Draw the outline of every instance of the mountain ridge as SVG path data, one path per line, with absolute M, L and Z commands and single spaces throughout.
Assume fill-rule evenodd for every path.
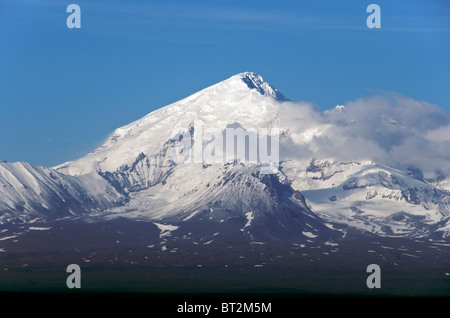
M 52 168 L 29 168 L 37 171 L 30 180 L 36 185 L 27 191 L 20 191 L 12 200 L 5 187 L 0 187 L 0 202 L 14 202 L 1 207 L 10 220 L 18 206 L 31 216 L 54 217 L 55 207 L 70 203 L 56 216 L 61 217 L 72 214 L 106 218 L 125 217 L 153 221 L 176 222 L 178 227 L 190 219 L 216 220 L 219 224 L 228 218 L 239 220 L 238 230 L 243 228 L 251 234 L 251 228 L 261 221 L 266 227 L 253 230 L 269 237 L 272 230 L 280 240 L 305 239 L 303 233 L 309 233 L 309 239 L 324 236 L 342 236 L 351 229 L 376 235 L 396 237 L 400 236 L 423 237 L 437 234 L 443 237 L 450 237 L 450 193 L 445 185 L 445 177 L 434 183 L 423 177 L 420 169 L 413 170 L 400 165 L 396 169 L 373 160 L 357 158 L 349 161 L 323 157 L 315 160 L 314 149 L 334 150 L 333 138 L 340 138 L 335 129 L 346 130 L 357 121 L 341 118 L 350 115 L 353 107 L 339 106 L 323 115 L 312 105 L 305 103 L 293 103 L 254 72 L 244 72 L 204 89 L 181 100 L 154 111 L 131 123 L 116 129 L 102 145 L 84 157 Z M 260 165 L 247 162 L 175 162 L 174 151 L 184 151 L 185 156 L 198 145 L 211 145 L 211 141 L 197 135 L 200 123 L 203 130 L 214 129 L 222 134 L 231 127 L 246 131 L 279 130 L 280 156 L 277 169 L 267 176 L 260 175 Z M 398 134 L 398 122 L 392 115 L 379 116 L 388 129 L 377 132 L 379 141 L 386 139 L 385 134 Z M 42 195 L 41 187 L 42 180 L 54 186 Z M 3 180 L 8 180 L 4 175 L 15 165 L 3 164 Z M 29 206 L 34 200 L 48 209 Z M 356 135 L 362 148 L 369 147 Z M 191 141 L 183 143 L 180 136 L 189 137 Z M 65 182 L 50 179 L 52 174 Z M 278 225 L 290 235 L 284 236 Z M 343 138 L 354 138 L 351 132 Z M 28 173 L 16 173 L 22 178 Z M 248 221 L 252 226 L 241 227 Z M 372 118 L 370 113 L 361 118 Z M 248 216 L 257 219 L 250 222 Z

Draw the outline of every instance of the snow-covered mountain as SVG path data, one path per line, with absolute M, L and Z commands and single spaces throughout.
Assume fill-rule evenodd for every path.
M 294 176 L 292 187 L 304 194 L 307 199 L 309 206 L 317 215 L 333 223 L 343 223 L 355 228 L 382 236 L 405 236 L 422 237 L 438 233 L 443 236 L 449 236 L 449 191 L 441 189 L 421 179 L 410 170 L 404 171 L 370 161 L 348 162 L 339 162 L 324 160 L 314 160 L 306 162 L 289 161 L 284 163 L 283 169 L 288 176 Z
M 374 115 L 369 111 L 355 118 L 342 106 L 324 113 L 310 103 L 294 103 L 254 73 L 241 73 L 177 102 L 157 110 L 130 124 L 116 129 L 104 144 L 84 157 L 50 169 L 18 163 L 0 165 L 0 209 L 3 219 L 12 219 L 25 213 L 50 217 L 59 217 L 71 214 L 87 214 L 91 217 L 104 219 L 122 217 L 151 221 L 181 230 L 184 226 L 194 229 L 193 224 L 207 222 L 215 232 L 218 227 L 231 228 L 253 240 L 277 239 L 306 240 L 344 236 L 354 231 L 372 235 L 421 237 L 434 235 L 445 237 L 450 235 L 449 193 L 444 172 L 431 177 L 406 159 L 401 163 L 400 137 L 414 138 L 414 133 L 408 128 L 414 115 L 402 116 L 386 110 Z M 229 128 L 239 128 L 248 133 L 248 140 L 264 131 L 279 138 L 279 162 L 271 173 L 264 172 L 260 163 L 243 160 L 226 160 L 226 149 L 222 160 L 211 162 L 197 157 L 196 146 L 204 151 L 216 140 L 210 135 L 199 134 L 199 126 L 204 131 L 224 132 Z M 367 128 L 376 118 L 376 130 L 371 131 Z M 430 121 L 441 113 L 433 108 Z M 424 134 L 433 131 L 421 126 Z M 175 160 L 180 154 L 185 160 Z
M 83 158 L 54 167 L 59 171 L 73 175 L 81 175 L 94 171 L 115 173 L 139 164 L 145 161 L 144 156 L 148 159 L 148 165 L 155 168 L 149 170 L 149 175 L 144 178 L 151 183 L 147 184 L 142 180 L 130 178 L 131 184 L 142 182 L 142 187 L 147 187 L 158 180 L 158 175 L 170 164 L 166 153 L 175 134 L 179 132 L 190 132 L 196 121 L 200 122 L 205 129 L 212 128 L 223 130 L 232 124 L 237 123 L 245 129 L 279 127 L 277 115 L 281 112 L 280 105 L 287 100 L 279 91 L 263 81 L 262 77 L 253 73 L 241 73 L 217 84 L 200 91 L 186 98 L 157 110 L 134 122 L 119 128 L 108 138 L 104 144 Z
M 34 221 L 38 219 L 55 218 L 81 214 L 103 210 L 123 202 L 127 199 L 97 174 L 88 174 L 78 177 L 62 174 L 55 170 L 20 162 L 14 163 L 8 163 L 0 162 L 0 223 L 11 221 Z

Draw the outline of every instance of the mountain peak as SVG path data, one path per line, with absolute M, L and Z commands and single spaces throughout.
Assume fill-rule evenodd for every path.
M 280 91 L 273 87 L 268 83 L 264 81 L 263 77 L 253 72 L 245 72 L 235 75 L 229 79 L 238 79 L 245 83 L 250 89 L 255 89 L 262 95 L 267 95 L 271 96 L 277 100 L 282 101 L 290 101 L 290 99 L 286 98 Z

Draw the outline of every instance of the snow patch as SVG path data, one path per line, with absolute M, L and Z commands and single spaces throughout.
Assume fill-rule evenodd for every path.
M 40 231 L 44 231 L 49 230 L 52 228 L 50 227 L 29 227 L 29 230 Z
M 159 228 L 160 232 L 160 238 L 167 237 L 165 236 L 170 236 L 172 231 L 176 230 L 180 227 L 178 226 L 177 226 L 166 224 L 162 224 L 154 222 L 153 223 Z
M 8 236 L 0 238 L 0 241 L 6 240 L 14 238 L 18 237 L 16 236 L 18 235 L 14 235 L 12 236 Z
M 247 222 L 244 227 L 245 228 L 251 226 L 252 220 L 254 219 L 253 212 L 251 211 L 246 213 L 245 212 L 246 219 L 247 217 Z
M 310 232 L 307 232 L 303 231 L 302 234 L 307 237 L 310 238 L 315 238 L 318 236 Z

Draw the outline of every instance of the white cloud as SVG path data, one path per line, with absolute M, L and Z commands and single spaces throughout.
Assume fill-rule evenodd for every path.
M 289 127 L 296 127 L 291 134 L 296 146 L 286 145 L 280 150 L 290 150 L 280 154 L 283 161 L 287 157 L 307 158 L 308 156 L 319 159 L 332 158 L 338 160 L 371 160 L 394 166 L 399 165 L 421 169 L 425 174 L 430 175 L 437 171 L 450 174 L 450 115 L 444 110 L 436 106 L 423 101 L 419 101 L 396 94 L 385 94 L 387 95 L 360 99 L 346 104 L 344 108 L 338 108 L 324 112 L 320 111 L 312 105 L 304 103 L 289 105 L 284 113 L 284 121 L 288 123 Z

